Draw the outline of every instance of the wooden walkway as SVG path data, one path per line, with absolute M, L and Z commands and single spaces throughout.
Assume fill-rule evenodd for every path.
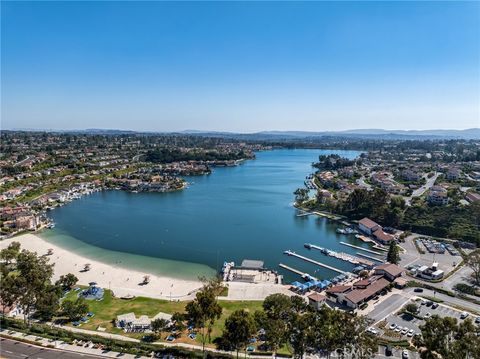
M 383 253 L 378 252 L 368 249 L 358 246 L 354 245 L 344 242 L 339 242 L 343 245 L 358 249 L 364 251 L 378 255 L 383 255 Z
M 328 269 L 342 274 L 348 274 L 348 272 L 341 270 L 332 266 L 327 265 L 317 261 L 304 256 L 298 254 L 294 252 L 288 250 L 284 252 L 284 253 L 290 256 L 293 256 L 303 260 L 314 264 Z

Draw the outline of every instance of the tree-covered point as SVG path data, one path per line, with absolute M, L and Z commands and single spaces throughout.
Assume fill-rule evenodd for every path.
M 217 150 L 191 149 L 186 151 L 176 148 L 160 148 L 162 149 L 149 150 L 146 155 L 145 159 L 147 162 L 160 163 L 167 163 L 183 161 L 218 161 L 235 160 L 251 158 L 252 154 L 247 153 L 243 150 L 239 150 L 221 151 Z
M 323 170 L 335 170 L 346 167 L 354 165 L 357 161 L 348 159 L 337 154 L 331 154 L 327 155 L 320 155 L 318 162 L 313 164 L 313 167 Z

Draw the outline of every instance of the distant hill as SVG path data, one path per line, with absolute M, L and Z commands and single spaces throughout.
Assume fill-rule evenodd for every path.
M 42 130 L 18 129 L 17 131 L 57 132 L 70 133 L 81 133 L 103 135 L 138 134 L 176 134 L 213 137 L 232 138 L 246 140 L 279 140 L 312 139 L 322 137 L 364 138 L 367 139 L 480 139 L 480 128 L 474 128 L 462 130 L 445 130 L 441 129 L 425 130 L 395 130 L 373 129 L 357 129 L 341 131 L 324 131 L 320 132 L 310 131 L 264 131 L 253 133 L 243 133 L 212 131 L 190 130 L 170 132 L 152 131 L 140 131 L 113 129 L 97 129 L 96 128 L 81 130 Z

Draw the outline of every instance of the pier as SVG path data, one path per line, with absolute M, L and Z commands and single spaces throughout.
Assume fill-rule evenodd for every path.
M 348 272 L 341 270 L 332 266 L 327 265 L 309 258 L 298 254 L 289 250 L 288 250 L 283 253 L 285 254 L 296 257 L 303 260 L 328 269 L 342 274 L 348 274 Z
M 383 255 L 383 253 L 378 252 L 368 249 L 358 246 L 354 245 L 344 242 L 339 242 L 343 245 L 358 249 L 364 251 L 378 255 Z
M 314 249 L 319 250 L 322 254 L 348 262 L 356 265 L 361 264 L 372 267 L 374 263 L 366 259 L 360 258 L 347 253 L 339 252 L 338 252 L 314 245 L 309 243 L 305 243 L 303 247 L 310 249 Z
M 297 217 L 302 217 L 312 215 L 315 213 L 307 212 L 305 213 L 303 213 L 297 214 Z
M 279 266 L 280 267 L 293 273 L 300 275 L 303 279 L 310 278 L 314 280 L 318 280 L 318 279 L 312 276 L 307 273 L 302 272 L 294 268 L 288 266 L 282 263 L 280 263 Z
M 381 259 L 368 255 L 358 252 L 356 254 L 363 257 L 370 259 L 377 262 L 384 263 L 385 263 L 385 261 Z

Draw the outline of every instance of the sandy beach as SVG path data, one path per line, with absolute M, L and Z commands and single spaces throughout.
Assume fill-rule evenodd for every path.
M 25 234 L 19 236 L 0 241 L 0 249 L 7 247 L 10 243 L 16 241 L 20 243 L 22 248 L 36 253 L 40 255 L 47 254 L 48 249 L 53 249 L 53 254 L 49 256 L 50 262 L 55 264 L 53 280 L 57 280 L 62 274 L 72 273 L 76 275 L 79 280 L 78 284 L 86 285 L 90 282 L 97 282 L 99 286 L 111 289 L 117 297 L 127 296 L 128 295 L 177 300 L 185 300 L 194 297 L 194 292 L 202 286 L 201 281 L 192 281 L 166 277 L 146 273 L 99 262 L 89 258 L 81 256 L 52 244 L 38 236 L 34 234 Z M 146 274 L 150 275 L 150 282 L 146 285 L 141 285 L 143 278 Z M 91 264 L 91 269 L 86 272 L 82 271 L 86 263 Z

